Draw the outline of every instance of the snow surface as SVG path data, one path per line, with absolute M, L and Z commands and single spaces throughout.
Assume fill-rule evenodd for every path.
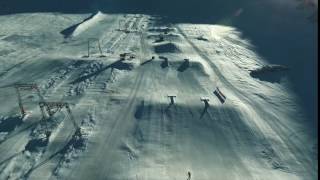
M 263 81 L 249 75 L 251 71 L 266 66 L 266 61 L 256 53 L 249 40 L 243 38 L 241 32 L 234 27 L 219 25 L 179 24 L 157 25 L 151 16 L 138 14 L 115 15 L 99 13 L 92 15 L 37 13 L 6 15 L 0 16 L 1 25 L 0 30 L 0 100 L 2 104 L 0 109 L 0 179 L 109 179 L 160 180 L 187 179 L 187 172 L 191 171 L 191 179 L 205 180 L 222 179 L 304 180 L 316 179 L 318 168 L 317 140 L 305 124 L 305 117 L 297 103 L 297 98 L 290 88 L 290 84 L 284 76 L 279 83 Z M 39 99 L 36 93 L 31 91 L 22 91 L 22 100 L 25 107 L 31 114 L 21 122 L 20 118 L 16 92 L 13 86 L 16 83 L 37 83 L 45 100 L 69 102 L 72 114 L 81 128 L 82 136 L 78 136 L 66 110 L 58 111 L 51 119 L 43 120 L 38 105 Z M 87 52 L 87 42 L 89 38 L 98 38 L 105 57 L 100 57 L 98 46 L 93 43 L 90 48 L 90 57 L 86 58 Z M 217 86 L 226 98 L 223 104 L 213 92 Z M 128 52 L 133 53 L 136 58 L 120 60 L 119 54 Z M 209 98 L 209 108 L 199 99 L 203 97 Z M 176 95 L 175 103 L 171 105 L 168 95 Z M 70 35 L 66 39 L 63 33 L 67 28 Z M 46 139 L 44 133 L 48 129 L 51 135 Z M 41 144 L 42 139 L 48 143 Z M 163 41 L 158 40 L 163 35 Z

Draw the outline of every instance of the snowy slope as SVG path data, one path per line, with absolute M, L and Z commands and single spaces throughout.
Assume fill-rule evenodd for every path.
M 317 179 L 317 140 L 304 123 L 306 119 L 286 78 L 282 78 L 277 83 L 260 80 L 249 75 L 250 71 L 267 65 L 266 61 L 255 52 L 250 40 L 242 38 L 241 32 L 234 27 L 221 25 L 177 24 L 158 25 L 152 16 L 138 14 L 112 15 L 99 12 L 93 15 L 38 13 L 0 16 L 0 46 L 1 50 L 0 101 L 5 102 L 0 109 L 0 127 L 5 126 L 9 128 L 0 128 L 0 179 L 133 179 L 158 180 L 187 179 L 187 172 L 191 171 L 191 179 L 211 180 L 216 179 L 279 179 Z M 21 122 L 19 115 L 17 96 L 13 85 L 16 83 L 37 83 L 45 101 L 61 101 L 69 103 L 76 123 L 81 127 L 82 137 L 78 136 L 67 111 L 63 109 L 55 113 L 52 118 L 43 120 L 38 104 L 40 100 L 34 92 L 22 91 L 22 101 L 30 115 Z M 105 57 L 100 57 L 99 48 L 96 41 L 90 45 L 90 57 L 85 57 L 87 53 L 87 40 L 93 38 L 98 39 Z M 43 145 L 36 140 L 43 138 L 46 129 L 50 132 L 48 143 Z M 121 60 L 119 55 L 126 52 L 133 53 L 135 57 Z M 176 95 L 175 103 L 171 105 L 168 95 Z M 199 99 L 203 97 L 209 98 L 209 107 Z M 218 87 L 224 95 L 217 96 L 213 93 Z M 227 97 L 223 103 L 220 98 Z

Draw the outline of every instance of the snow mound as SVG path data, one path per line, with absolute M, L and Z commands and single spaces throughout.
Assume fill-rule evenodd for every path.
M 174 44 L 172 43 L 164 43 L 166 44 L 162 44 L 154 46 L 154 51 L 157 53 L 178 53 L 182 51 Z
M 289 69 L 288 67 L 280 65 L 266 65 L 262 67 L 251 71 L 250 74 L 253 77 L 259 79 L 263 81 L 276 82 L 280 82 L 281 78 L 285 75 L 285 71 Z
M 151 32 L 161 32 L 165 33 L 174 32 L 176 31 L 176 29 L 171 27 L 151 27 L 153 28 L 149 28 L 148 31 Z
M 114 63 L 113 63 L 111 67 L 119 70 L 132 70 L 134 68 L 134 64 L 133 62 L 125 61 L 118 61 Z
M 74 25 L 62 31 L 61 30 L 61 34 L 63 34 L 65 38 L 72 37 L 74 37 L 80 34 L 85 31 L 91 27 L 95 25 L 100 21 L 105 18 L 105 15 L 99 11 L 99 12 L 96 13 L 92 15 L 86 19 L 84 20 L 80 23 Z
M 181 41 L 181 35 L 173 33 L 169 33 L 167 34 L 150 34 L 146 37 L 149 39 L 154 40 L 154 44 L 155 43 L 166 41 Z
M 252 70 L 250 74 L 254 75 L 257 74 L 269 72 L 273 72 L 286 70 L 290 69 L 288 67 L 281 65 L 266 65 L 262 67 L 254 70 Z
M 96 124 L 96 120 L 93 114 L 89 113 L 86 118 L 82 120 L 80 128 L 81 128 L 81 133 L 80 131 L 76 131 L 70 140 L 61 152 L 60 152 L 63 156 L 60 161 L 59 163 L 53 172 L 55 176 L 59 177 L 64 168 L 69 168 L 74 160 L 78 158 L 81 154 L 81 152 L 82 152 L 86 151 L 88 144 L 89 136 L 91 136 L 93 132 L 94 134 L 94 129 Z

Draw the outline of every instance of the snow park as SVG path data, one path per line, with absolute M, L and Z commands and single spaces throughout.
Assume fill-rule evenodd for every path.
M 0 180 L 314 180 L 318 179 L 318 20 L 318 0 L 0 0 Z

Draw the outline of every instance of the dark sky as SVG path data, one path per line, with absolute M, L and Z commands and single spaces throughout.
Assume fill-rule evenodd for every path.
M 1 6 L 0 13 L 4 14 L 22 12 L 63 12 L 67 13 L 86 12 L 90 12 L 94 11 L 99 10 L 117 13 L 129 12 L 138 13 L 156 13 L 170 15 L 181 15 L 196 14 L 201 16 L 210 14 L 214 13 L 218 14 L 218 13 L 231 11 L 233 8 L 242 4 L 247 0 L 29 0 L 25 1 L 19 0 L 1 0 L 0 4 Z

